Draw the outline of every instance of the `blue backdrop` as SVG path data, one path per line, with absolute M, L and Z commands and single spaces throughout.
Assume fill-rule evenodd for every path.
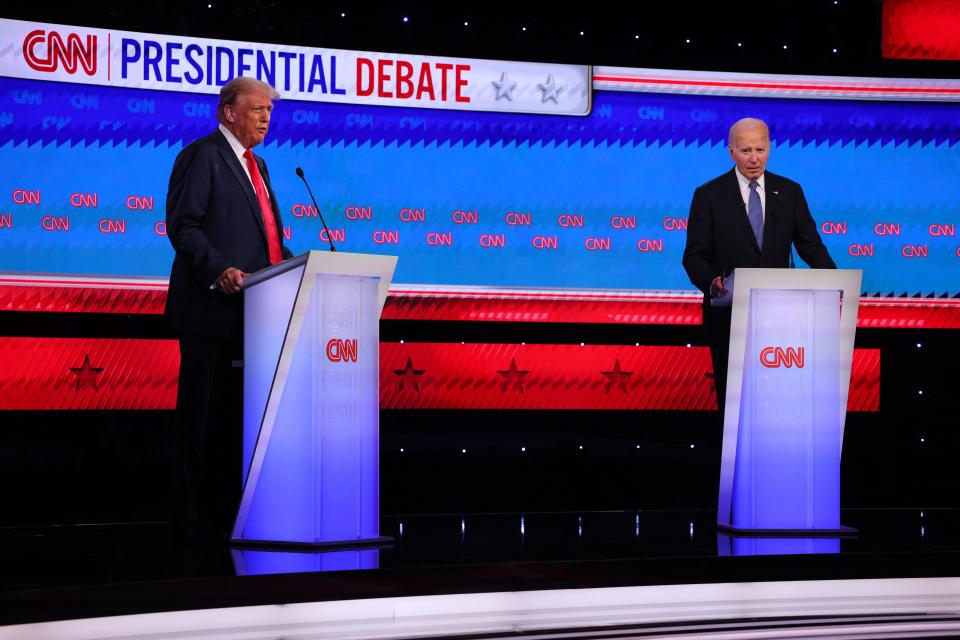
M 294 253 L 325 247 L 305 189 L 293 170 L 302 165 L 342 251 L 399 254 L 397 283 L 543 287 L 692 289 L 679 263 L 685 239 L 683 228 L 693 188 L 732 166 L 725 144 L 729 123 L 748 114 L 766 119 L 774 137 L 768 169 L 801 182 L 830 252 L 841 267 L 862 268 L 865 292 L 957 294 L 960 290 L 960 243 L 954 234 L 960 218 L 960 107 L 944 104 L 717 97 L 600 91 L 595 94 L 593 113 L 585 118 L 460 112 L 279 101 L 266 143 L 257 150 L 267 161 Z M 173 252 L 162 232 L 167 181 L 174 158 L 185 144 L 213 130 L 215 97 L 0 78 L 0 270 L 90 274 L 167 275 Z

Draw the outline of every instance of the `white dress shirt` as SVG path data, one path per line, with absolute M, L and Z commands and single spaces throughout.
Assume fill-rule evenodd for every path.
M 231 149 L 235 152 L 243 170 L 250 180 L 252 186 L 254 184 L 249 171 L 247 161 L 244 154 L 247 149 L 235 136 L 234 134 L 221 123 L 219 125 L 219 129 L 225 137 L 230 145 Z M 255 185 L 253 189 L 256 191 Z

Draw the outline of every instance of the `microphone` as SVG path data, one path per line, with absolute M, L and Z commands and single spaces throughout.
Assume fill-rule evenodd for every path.
M 331 252 L 336 252 L 336 249 L 334 245 L 330 231 L 323 217 L 322 212 L 317 204 L 317 203 L 310 187 L 305 177 L 304 170 L 300 167 L 296 167 L 296 173 L 303 181 L 308 190 L 310 196 L 317 211 L 324 229 L 327 233 Z

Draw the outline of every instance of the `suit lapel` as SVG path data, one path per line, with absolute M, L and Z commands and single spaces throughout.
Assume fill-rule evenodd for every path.
M 764 223 L 764 245 L 767 246 L 772 240 L 776 231 L 777 224 L 782 218 L 781 211 L 780 190 L 781 186 L 776 175 L 765 171 L 765 200 Z
M 733 218 L 733 222 L 742 232 L 750 245 L 760 252 L 760 248 L 757 243 L 747 215 L 735 170 L 731 170 L 728 174 L 724 182 L 724 189 L 727 197 L 734 212 Z
M 217 142 L 220 154 L 238 182 L 248 202 L 251 212 L 265 242 L 267 242 L 265 226 L 257 197 L 251 182 L 226 138 L 218 129 L 214 134 Z

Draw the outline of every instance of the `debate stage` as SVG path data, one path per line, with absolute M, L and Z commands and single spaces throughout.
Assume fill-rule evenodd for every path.
M 502 637 L 754 637 L 942 637 L 960 633 L 960 580 L 954 579 L 960 566 L 960 509 L 845 509 L 842 522 L 859 530 L 859 536 L 845 539 L 733 539 L 717 532 L 713 510 L 690 510 L 394 515 L 381 518 L 381 532 L 395 540 L 376 549 L 299 553 L 230 549 L 221 544 L 181 538 L 168 523 L 2 529 L 1 623 L 0 638 L 187 637 L 221 638 Z
M 957 445 L 949 377 L 938 373 L 957 355 L 958 300 L 869 298 L 861 309 L 843 451 L 841 524 L 859 530 L 856 538 L 791 540 L 730 538 L 718 533 L 716 510 L 722 435 L 694 296 L 629 297 L 634 314 L 618 325 L 608 313 L 624 308 L 626 293 L 606 299 L 489 300 L 419 291 L 391 296 L 381 328 L 380 398 L 381 534 L 394 540 L 378 548 L 310 554 L 228 549 L 224 544 L 183 539 L 168 521 L 176 345 L 162 321 L 163 282 L 22 282 L 6 275 L 0 294 L 4 303 L 6 380 L 32 379 L 4 397 L 1 481 L 16 490 L 0 521 L 0 638 L 85 638 L 666 637 L 941 637 L 960 634 L 960 512 L 955 507 L 954 453 Z M 519 321 L 499 305 L 545 305 L 542 315 Z
M 28 366 L 37 382 L 5 397 L 1 481 L 16 489 L 0 523 L 0 638 L 84 638 L 665 637 L 939 637 L 960 634 L 960 511 L 955 506 L 954 453 L 957 445 L 949 377 L 939 373 L 958 351 L 956 299 L 869 300 L 861 314 L 843 453 L 841 524 L 859 530 L 856 538 L 799 540 L 733 539 L 717 533 L 715 509 L 722 434 L 715 406 L 694 298 L 633 301 L 653 325 L 600 322 L 621 300 L 550 300 L 550 312 L 578 313 L 577 322 L 471 320 L 480 300 L 397 297 L 387 301 L 392 317 L 381 322 L 381 534 L 394 540 L 378 548 L 310 554 L 231 550 L 222 544 L 183 539 L 169 523 L 172 407 L 176 360 L 143 356 L 146 342 L 164 353 L 176 348 L 158 314 L 163 291 L 56 282 L 50 287 L 6 282 L 0 289 L 5 305 L 7 378 Z M 512 359 L 530 375 L 517 386 L 504 377 Z M 473 383 L 450 404 L 465 366 L 474 367 Z M 99 368 L 97 383 L 82 384 L 76 373 L 88 352 L 90 376 Z M 623 372 L 635 372 L 624 386 L 609 377 L 619 357 Z M 412 311 L 432 313 L 430 321 L 407 318 Z M 100 309 L 100 294 L 121 310 Z M 40 357 L 55 346 L 58 359 Z
M 954 36 L 926 68 L 913 34 L 956 32 L 937 0 L 834 3 L 767 3 L 754 18 L 787 29 L 745 30 L 738 12 L 675 2 L 668 20 L 644 4 L 617 14 L 491 8 L 404 10 L 403 16 L 373 8 L 290 11 L 284 3 L 197 3 L 167 11 L 114 11 L 101 1 L 67 9 L 9 8 L 0 27 L 0 385 L 0 640 L 494 638 L 960 638 L 960 503 L 957 499 L 956 363 L 960 361 L 957 216 L 960 82 Z M 178 337 L 164 318 L 169 278 L 182 210 L 167 200 L 170 169 L 184 148 L 216 128 L 220 86 L 246 71 L 282 92 L 257 151 L 269 165 L 278 239 L 299 258 L 247 279 L 248 343 L 210 420 L 243 434 L 243 493 L 232 537 L 248 546 L 185 536 L 170 520 L 181 510 L 171 477 L 182 457 L 174 416 L 181 364 Z M 840 271 L 816 275 L 801 268 L 751 276 L 744 261 L 710 263 L 710 278 L 738 267 L 729 394 L 722 398 L 703 326 L 703 301 L 682 264 L 698 233 L 697 188 L 738 163 L 731 124 L 759 117 L 768 125 L 762 164 L 804 186 L 798 200 L 763 180 L 763 234 L 753 233 L 760 267 L 795 266 L 788 236 L 818 236 Z M 251 547 L 266 540 L 305 545 L 363 539 L 377 546 L 317 549 Z M 797 532 L 795 515 L 815 537 L 731 537 L 720 529 Z M 752 286 L 764 300 L 764 314 L 743 311 Z M 934 9 L 926 22 L 903 13 L 925 4 Z M 717 224 L 717 244 L 734 226 Z

